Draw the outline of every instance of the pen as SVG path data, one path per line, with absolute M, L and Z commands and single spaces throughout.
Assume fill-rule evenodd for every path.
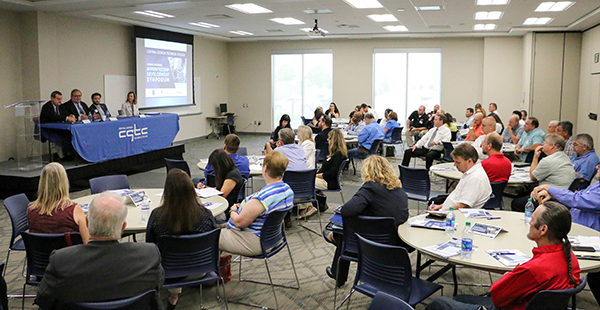
M 515 255 L 515 253 L 509 252 L 494 252 L 494 255 Z
M 488 220 L 501 219 L 501 217 L 487 217 Z

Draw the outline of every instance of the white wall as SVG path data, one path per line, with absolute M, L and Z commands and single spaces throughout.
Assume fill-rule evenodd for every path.
M 600 120 L 595 121 L 588 118 L 589 113 L 598 113 L 600 110 L 600 73 L 600 62 L 594 63 L 594 54 L 600 53 L 600 28 L 598 26 L 583 33 L 582 40 L 579 86 L 579 106 L 577 110 L 577 132 L 582 132 L 589 133 L 594 138 L 597 150 L 600 142 L 600 135 L 598 123 Z
M 523 37 L 490 37 L 484 39 L 483 85 L 482 103 L 494 102 L 498 104 L 502 121 L 506 126 L 510 113 L 514 110 L 521 110 L 522 92 L 522 73 L 524 69 L 523 64 Z M 483 104 L 486 110 L 488 109 L 487 105 Z

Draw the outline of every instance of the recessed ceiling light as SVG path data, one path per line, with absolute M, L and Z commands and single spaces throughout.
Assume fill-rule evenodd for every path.
M 561 1 L 557 2 L 543 2 L 536 8 L 535 12 L 556 12 L 563 11 L 567 9 L 574 4 L 574 2 L 568 1 Z
M 208 23 L 202 22 L 198 22 L 194 23 L 188 23 L 191 25 L 197 26 L 205 28 L 216 28 L 220 27 L 220 26 Z
M 408 31 L 407 27 L 406 27 L 402 25 L 397 25 L 395 26 L 384 26 L 383 28 L 391 32 L 406 32 Z
M 475 13 L 475 20 L 498 20 L 502 17 L 503 13 L 504 12 L 496 11 L 492 11 L 490 12 L 479 12 Z
M 509 0 L 477 0 L 477 5 L 505 5 L 509 3 L 511 1 Z
M 310 15 L 317 14 L 332 14 L 333 12 L 331 10 L 327 9 L 309 9 L 302 11 Z
M 376 22 L 394 22 L 398 21 L 394 15 L 390 14 L 372 14 L 366 16 Z
M 243 31 L 228 31 L 231 33 L 243 36 L 253 35 L 254 34 L 249 32 Z
M 424 6 L 417 6 L 414 8 L 420 11 L 429 11 L 442 10 L 443 7 L 441 6 L 431 5 L 428 5 Z
M 399 12 L 403 12 L 406 10 L 404 8 L 400 8 L 396 10 Z
M 382 8 L 384 6 L 376 0 L 343 0 L 351 6 L 357 9 Z
M 544 17 L 540 18 L 527 18 L 523 25 L 543 25 L 547 24 L 553 20 L 553 18 L 547 17 Z
M 474 26 L 474 30 L 479 31 L 488 31 L 495 30 L 497 26 L 496 24 L 475 24 Z
M 284 17 L 286 18 L 274 18 L 270 19 L 271 21 L 285 25 L 298 25 L 305 24 L 304 22 L 294 18 L 288 17 Z
M 134 13 L 147 16 L 158 18 L 174 18 L 174 16 L 172 15 L 167 14 L 159 12 L 148 10 L 144 11 L 135 11 Z
M 309 32 L 313 30 L 313 28 L 301 28 L 300 30 L 308 33 Z M 329 33 L 328 31 L 324 29 L 319 27 L 319 30 L 324 33 Z
M 272 11 L 263 7 L 257 5 L 252 3 L 246 3 L 244 4 L 235 4 L 227 5 L 225 6 L 229 8 L 243 13 L 250 14 L 272 13 Z

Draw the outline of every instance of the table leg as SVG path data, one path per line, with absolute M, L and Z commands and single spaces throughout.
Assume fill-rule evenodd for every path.
M 453 296 L 456 296 L 457 294 L 458 285 L 457 280 L 456 271 L 456 267 L 454 264 L 452 267 L 452 272 L 454 285 L 454 289 Z

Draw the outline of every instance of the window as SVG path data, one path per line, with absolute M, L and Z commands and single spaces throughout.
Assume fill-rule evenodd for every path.
M 437 49 L 418 49 L 412 50 L 383 49 L 374 51 L 374 82 L 373 101 L 375 110 L 380 117 L 384 116 L 385 109 L 392 109 L 397 113 L 399 122 L 402 126 L 412 111 L 417 110 L 420 105 L 424 105 L 427 111 L 432 111 L 434 104 L 440 104 L 441 66 L 441 52 Z
M 332 101 L 332 79 L 333 57 L 331 51 L 306 51 L 274 52 L 272 56 L 272 86 L 273 128 L 277 127 L 282 114 L 290 115 L 292 128 L 296 128 L 301 125 L 301 116 L 312 119 L 315 109 L 319 106 L 327 109 Z

